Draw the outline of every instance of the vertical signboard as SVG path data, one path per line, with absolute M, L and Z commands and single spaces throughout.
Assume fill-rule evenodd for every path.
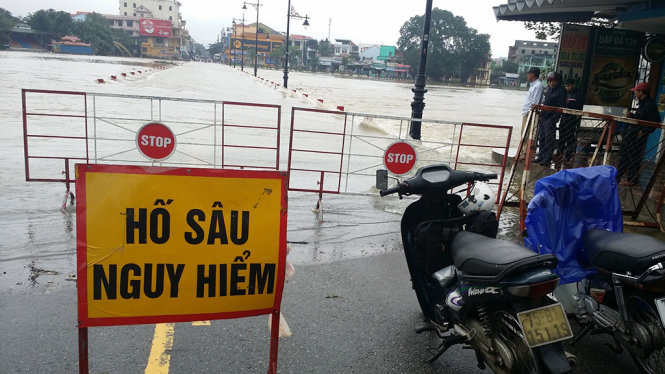
M 595 28 L 595 33 L 590 73 L 588 79 L 586 100 L 585 104 L 590 105 L 625 107 L 630 105 L 632 95 L 630 90 L 635 83 L 640 52 L 640 47 L 643 34 L 638 32 L 619 29 Z
M 564 24 L 561 35 L 558 54 L 556 70 L 560 73 L 564 81 L 568 79 L 574 79 L 578 88 L 584 87 L 583 83 L 583 79 L 588 48 L 590 32 L 591 28 L 587 26 L 568 24 Z

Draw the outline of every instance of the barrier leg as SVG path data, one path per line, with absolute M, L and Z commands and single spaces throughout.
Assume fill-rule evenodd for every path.
M 87 327 L 78 327 L 79 343 L 79 374 L 89 374 L 88 349 L 88 331 Z
M 319 186 L 319 196 L 316 207 L 314 211 L 318 213 L 319 213 L 319 223 L 323 223 L 323 202 L 322 204 L 323 191 L 324 173 L 322 170 L 320 173 L 320 179 L 317 183 Z

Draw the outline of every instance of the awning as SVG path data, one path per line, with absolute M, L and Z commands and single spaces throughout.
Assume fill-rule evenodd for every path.
M 620 27 L 644 32 L 665 34 L 665 2 L 660 1 L 636 0 L 508 0 L 507 3 L 493 7 L 494 13 L 497 20 L 545 22 L 584 22 L 589 21 L 593 18 L 603 18 L 618 21 Z

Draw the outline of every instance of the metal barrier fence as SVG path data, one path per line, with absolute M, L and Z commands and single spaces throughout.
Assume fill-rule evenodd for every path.
M 26 181 L 63 182 L 68 186 L 75 179 L 73 168 L 75 162 L 219 168 L 289 170 L 289 190 L 319 193 L 319 199 L 324 194 L 375 194 L 376 169 L 384 169 L 383 156 L 388 146 L 398 140 L 407 140 L 410 118 L 293 107 L 290 114 L 290 131 L 284 132 L 281 127 L 282 108 L 278 105 L 163 97 L 23 89 L 22 93 Z M 446 163 L 456 168 L 486 172 L 495 172 L 503 178 L 513 127 L 492 125 L 420 120 L 422 124 L 423 141 L 409 141 L 417 150 L 417 162 L 412 172 L 420 166 L 436 163 Z M 155 161 L 144 158 L 137 147 L 137 133 L 144 124 L 158 120 L 170 127 L 176 138 L 177 148 L 167 160 Z M 501 179 L 493 184 L 499 192 L 503 184 Z
M 322 193 L 373 194 L 377 169 L 384 169 L 383 156 L 388 146 L 398 140 L 407 141 L 417 149 L 417 163 L 412 172 L 420 166 L 436 163 L 446 163 L 458 169 L 488 172 L 496 172 L 500 177 L 499 182 L 494 182 L 499 197 L 513 128 L 506 126 L 422 120 L 423 128 L 422 141 L 407 140 L 408 128 L 412 118 L 301 108 L 292 108 L 289 154 L 290 190 Z
M 74 181 L 73 162 L 102 163 L 115 163 L 168 166 L 186 166 L 220 168 L 246 168 L 280 170 L 280 160 L 281 106 L 275 105 L 161 97 L 23 89 L 22 94 L 26 181 L 59 182 L 70 183 Z M 174 155 L 163 161 L 153 162 L 141 156 L 136 143 L 137 132 L 146 123 L 152 121 L 164 122 L 172 129 L 177 139 L 177 147 Z
M 665 138 L 661 130 L 662 124 L 652 122 L 588 112 L 538 105 L 529 114 L 507 182 L 507 187 L 503 194 L 499 208 L 499 214 L 504 204 L 519 203 L 522 228 L 526 214 L 526 205 L 533 195 L 533 188 L 537 180 L 560 170 L 576 167 L 585 167 L 597 165 L 610 165 L 616 167 L 619 173 L 619 190 L 624 214 L 630 215 L 630 220 L 624 222 L 629 225 L 662 227 L 660 212 L 665 194 L 665 186 L 663 185 Z M 551 123 L 543 125 L 543 120 Z M 522 171 L 520 177 L 518 169 Z

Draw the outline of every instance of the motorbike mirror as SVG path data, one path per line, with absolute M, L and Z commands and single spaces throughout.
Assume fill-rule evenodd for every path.
M 388 188 L 388 171 L 384 169 L 377 169 L 376 172 L 376 188 L 380 190 L 384 190 Z

